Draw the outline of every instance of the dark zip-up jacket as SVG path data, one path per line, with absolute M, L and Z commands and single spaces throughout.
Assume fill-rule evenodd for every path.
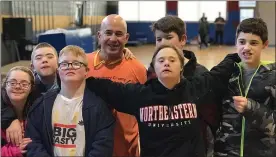
M 252 80 L 249 85 L 248 95 L 245 94 L 246 88 L 243 82 L 243 73 L 241 64 L 235 63 L 235 69 L 232 73 L 231 79 L 229 80 L 228 91 L 222 102 L 222 111 L 223 109 L 222 121 L 215 144 L 215 151 L 218 157 L 227 155 L 235 157 L 240 157 L 242 118 L 245 117 L 245 127 L 244 150 L 244 157 L 276 157 L 276 96 L 275 92 L 276 88 L 276 68 L 275 63 L 268 64 L 262 63 L 253 76 Z M 244 113 L 240 114 L 234 107 L 233 96 L 246 96 L 248 100 L 248 109 Z
M 87 89 L 85 89 L 83 101 L 83 105 L 82 110 L 85 134 L 85 151 L 84 156 L 95 157 L 111 157 L 113 150 L 113 144 L 114 136 L 113 138 L 115 120 L 112 115 L 105 102 L 94 94 L 94 93 Z M 52 111 L 55 100 L 59 92 L 59 89 L 55 89 L 50 91 L 49 91 L 37 100 L 31 108 L 27 120 L 27 124 L 25 136 L 31 138 L 32 142 L 27 145 L 27 157 L 38 157 L 54 156 L 53 148 L 53 144 Z
M 207 94 L 212 91 L 219 94 L 222 91 L 226 90 L 227 84 L 234 67 L 234 62 L 239 62 L 240 60 L 237 54 L 229 54 L 219 65 L 214 67 L 211 71 L 205 73 L 200 76 L 187 79 L 183 79 L 172 89 L 168 89 L 161 84 L 157 79 L 148 80 L 145 85 L 137 84 L 122 84 L 113 82 L 109 80 L 92 78 L 87 78 L 87 87 L 104 99 L 107 103 L 112 105 L 118 111 L 130 114 L 135 116 L 138 122 L 139 128 L 141 153 L 141 157 L 204 157 L 206 156 L 198 118 L 197 106 L 197 102 Z
M 17 119 L 17 117 L 15 115 L 14 111 L 11 106 L 7 105 L 1 105 L 1 124 L 5 126 L 5 129 L 7 129 L 13 120 Z M 31 103 L 28 105 L 32 105 L 33 102 L 40 97 L 45 93 L 47 92 L 47 88 L 46 87 L 40 80 L 37 74 L 35 74 L 35 79 L 34 88 L 32 92 L 32 96 L 30 97 L 30 101 Z M 59 87 L 57 83 L 60 82 L 60 79 L 58 75 L 57 76 L 57 82 L 54 83 L 51 89 L 58 89 Z M 29 109 L 28 107 L 27 109 Z

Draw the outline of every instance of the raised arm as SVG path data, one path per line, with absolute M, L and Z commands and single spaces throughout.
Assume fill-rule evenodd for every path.
M 90 77 L 91 78 L 87 78 L 86 83 L 87 88 L 94 92 L 109 104 L 117 110 L 125 113 L 132 114 L 137 111 L 140 106 L 141 105 L 145 103 L 149 98 L 147 96 L 150 91 L 150 89 L 145 86 L 138 83 L 136 84 L 125 84 L 112 82 L 111 80 L 105 79 L 101 79 Z
M 205 95 L 207 92 L 212 91 L 217 95 L 220 95 L 226 91 L 227 91 L 227 88 L 228 82 L 235 68 L 235 64 L 236 62 L 240 62 L 240 59 L 237 53 L 233 53 L 235 54 L 229 54 L 225 57 L 223 61 L 221 61 L 218 65 L 213 67 L 210 71 L 211 72 L 206 72 L 201 75 L 197 77 L 191 78 L 189 79 L 193 84 L 196 90 L 196 92 L 199 97 Z

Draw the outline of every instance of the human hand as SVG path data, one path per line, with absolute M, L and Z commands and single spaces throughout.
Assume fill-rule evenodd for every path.
M 240 113 L 243 113 L 248 107 L 248 102 L 247 98 L 240 96 L 235 96 L 233 97 L 235 109 Z
M 127 60 L 131 59 L 136 58 L 132 52 L 127 48 L 123 48 L 125 49 L 123 50 L 125 59 Z
M 19 146 L 20 142 L 22 142 L 23 135 L 22 134 L 22 129 L 20 121 L 17 119 L 13 121 L 10 126 L 6 129 L 6 133 L 7 141 L 13 143 L 11 144 L 16 144 L 14 145 Z
M 23 138 L 23 139 L 19 146 L 20 151 L 22 154 L 27 152 L 27 150 L 25 150 L 26 146 L 31 142 L 33 141 L 29 138 Z

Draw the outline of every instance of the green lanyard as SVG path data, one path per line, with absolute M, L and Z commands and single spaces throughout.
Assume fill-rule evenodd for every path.
M 244 149 L 244 142 L 245 126 L 245 118 L 243 115 L 242 121 L 242 125 L 241 138 L 240 153 L 240 157 L 243 157 Z M 249 89 L 251 85 L 251 83 L 259 68 L 261 64 L 260 64 L 256 70 L 251 78 L 249 83 L 245 91 L 245 96 L 243 97 L 247 97 Z M 242 97 L 243 95 L 243 94 L 241 90 L 240 84 L 239 82 L 239 87 L 241 94 Z

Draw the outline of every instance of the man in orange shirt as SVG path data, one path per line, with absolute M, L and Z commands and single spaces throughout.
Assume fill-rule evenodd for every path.
M 135 59 L 126 60 L 123 51 L 130 35 L 127 32 L 127 25 L 124 19 L 118 15 L 113 14 L 109 15 L 103 19 L 99 33 L 98 31 L 98 36 L 99 44 L 101 45 L 99 50 L 93 53 L 87 54 L 89 62 L 88 66 L 90 70 L 87 77 L 94 76 L 92 77 L 107 78 L 115 82 L 130 83 L 145 83 L 147 78 L 146 77 L 146 70 L 145 66 Z M 139 142 L 138 125 L 135 117 L 127 114 L 116 111 L 113 108 L 113 113 L 116 119 L 115 131 L 114 140 L 114 147 L 113 156 L 120 157 L 132 157 L 139 156 Z

